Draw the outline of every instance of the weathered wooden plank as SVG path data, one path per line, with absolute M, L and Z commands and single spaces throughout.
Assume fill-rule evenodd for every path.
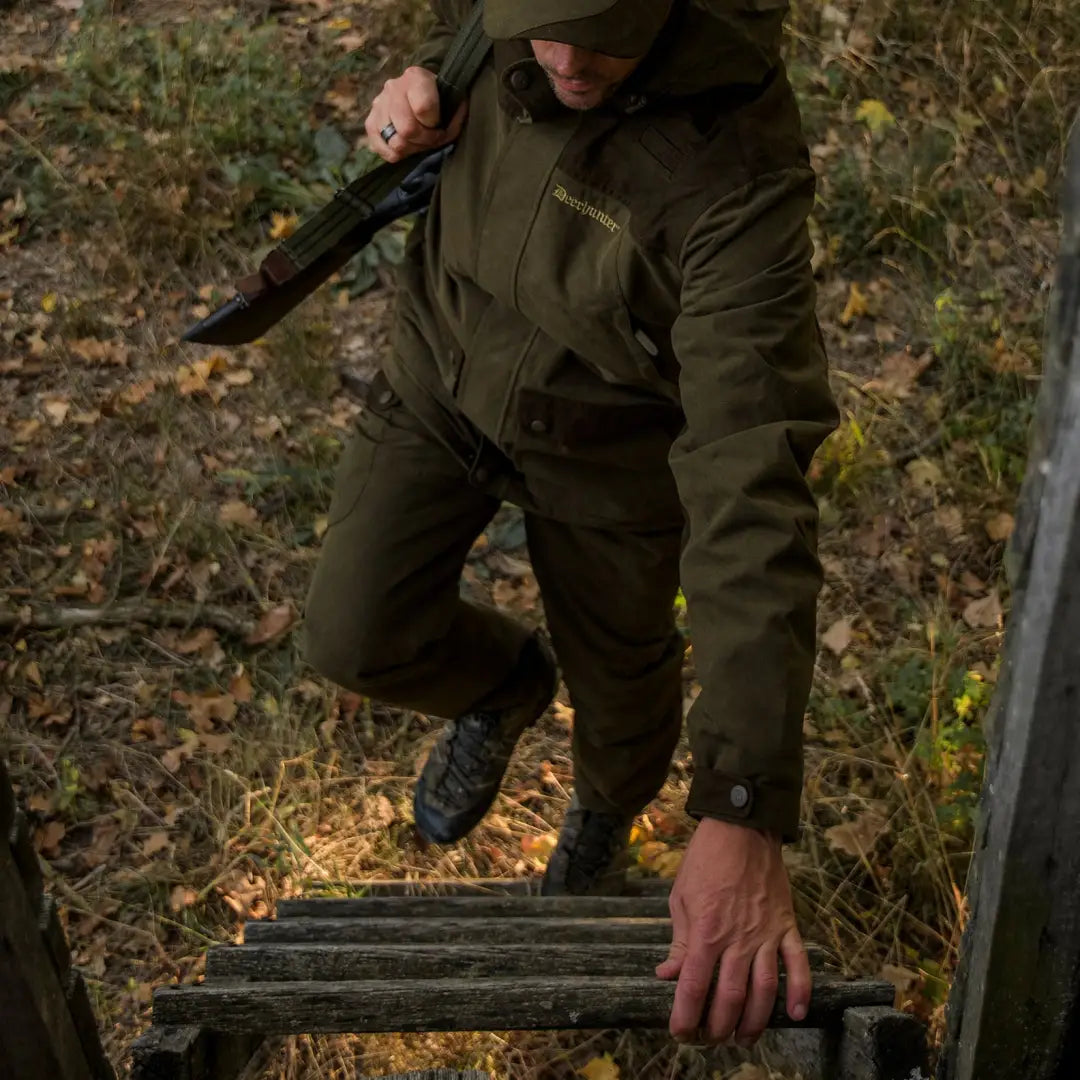
M 12 851 L 6 843 L 0 843 L 0 1019 L 0 1075 L 5 1080 L 93 1080 L 65 999 L 62 987 L 38 928 L 37 909 L 25 891 L 22 872 L 15 864 Z
M 1033 443 L 1017 540 L 1019 597 L 1010 619 L 1005 669 L 998 689 L 970 895 L 971 914 L 949 1007 L 949 1029 L 940 1072 L 946 1080 L 1043 1080 L 1074 1075 L 1080 1050 L 1080 733 L 1080 480 L 1080 205 L 1080 127 L 1075 132 L 1065 187 L 1066 224 L 1047 350 L 1048 382 L 1043 386 L 1045 422 Z
M 249 943 L 289 942 L 314 944 L 327 943 L 413 944 L 454 943 L 512 944 L 575 943 L 653 944 L 671 942 L 670 921 L 665 919 L 553 919 L 517 917 L 490 919 L 404 919 L 382 918 L 364 920 L 295 918 L 278 921 L 260 920 L 249 921 L 245 927 L 245 940 Z
M 90 1001 L 83 975 L 77 968 L 70 968 L 64 980 L 64 991 L 69 1011 L 93 1080 L 115 1080 L 115 1073 L 103 1050 L 96 1018 Z
M 214 947 L 207 954 L 207 978 L 242 978 L 251 981 L 350 980 L 384 978 L 468 978 L 534 974 L 540 971 L 553 975 L 649 975 L 668 954 L 667 944 L 563 944 L 511 945 L 467 944 L 391 945 L 270 943 Z M 814 970 L 825 968 L 822 951 L 811 946 L 807 947 Z
M 304 917 L 325 918 L 494 918 L 517 917 L 550 918 L 593 918 L 620 917 L 668 919 L 669 914 L 667 897 L 648 897 L 566 896 L 552 897 L 512 896 L 373 896 L 361 898 L 308 898 L 279 901 L 276 912 L 277 919 Z
M 844 1011 L 836 1080 L 929 1080 L 928 1046 L 925 1026 L 914 1017 L 887 1006 L 872 1007 L 854 1007 Z
M 378 1078 L 376 1080 L 492 1080 L 489 1073 L 472 1070 L 460 1071 L 448 1069 L 434 1069 L 395 1074 Z
M 247 983 L 160 988 L 154 995 L 154 1022 L 166 1024 L 191 1024 L 236 1032 L 299 1033 L 557 1029 L 624 1027 L 666 1028 L 676 985 L 653 978 L 608 977 L 563 979 L 544 977 L 520 977 L 507 979 Z M 818 1027 L 839 1023 L 842 1012 L 849 1007 L 892 1003 L 894 991 L 890 983 L 866 980 L 847 981 L 820 975 L 815 981 L 808 1018 L 799 1027 Z M 773 1027 L 793 1026 L 784 1010 L 782 989 L 772 1019 Z
M 384 978 L 410 979 L 476 978 L 534 974 L 540 971 L 559 976 L 586 975 L 647 975 L 667 956 L 668 947 L 663 944 L 574 945 L 570 944 L 520 945 L 306 945 L 288 943 L 214 947 L 207 954 L 207 978 L 242 978 L 252 981 L 347 981 Z
M 263 1035 L 243 1035 L 219 1033 L 192 1026 L 168 1027 L 155 1024 L 131 1044 L 132 1062 L 130 1080 L 236 1080 L 257 1053 L 263 1042 Z
M 434 1069 L 395 1074 L 378 1078 L 376 1080 L 492 1080 L 489 1073 L 472 1070 L 460 1071 L 448 1069 Z
M 8 835 L 8 840 L 12 858 L 21 878 L 24 890 L 33 907 L 37 908 L 44 888 L 41 867 L 31 837 L 27 816 L 20 810 L 16 810 Z
M 538 876 L 531 878 L 426 879 L 422 880 L 390 879 L 328 883 L 327 887 L 337 892 L 353 894 L 359 896 L 448 896 L 503 895 L 539 896 L 542 879 Z M 673 884 L 672 880 L 629 875 L 622 896 L 668 896 Z
M 71 958 L 67 940 L 60 922 L 58 906 L 54 898 L 44 893 L 39 904 L 38 928 L 58 976 L 63 980 L 66 976 L 71 964 Z

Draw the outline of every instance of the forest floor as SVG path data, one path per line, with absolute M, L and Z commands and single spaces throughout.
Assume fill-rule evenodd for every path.
M 246 920 L 272 914 L 276 900 L 336 883 L 391 877 L 499 877 L 541 873 L 569 797 L 571 711 L 564 697 L 523 740 L 494 813 L 460 846 L 421 845 L 411 825 L 411 785 L 441 720 L 383 708 L 326 684 L 300 659 L 298 621 L 324 527 L 335 462 L 360 407 L 339 379 L 343 367 L 370 374 L 386 346 L 392 263 L 405 235 L 399 227 L 261 342 L 226 353 L 178 344 L 183 327 L 229 296 L 231 279 L 362 164 L 365 103 L 423 30 L 421 7 L 387 0 L 242 0 L 237 4 L 19 0 L 0 16 L 0 750 L 8 760 L 115 1062 L 148 1019 L 153 986 L 200 978 L 208 944 L 241 940 Z M 820 308 L 844 422 L 816 459 L 811 476 L 822 507 L 822 644 L 807 718 L 803 837 L 786 852 L 803 931 L 848 970 L 890 978 L 900 1006 L 928 1020 L 937 1039 L 960 938 L 988 706 L 998 670 L 1008 592 L 1004 560 L 1040 369 L 1040 344 L 1059 226 L 1054 199 L 1066 134 L 1080 100 L 1080 14 L 1073 0 L 928 5 L 839 0 L 796 4 L 787 50 L 821 184 L 814 228 Z M 608 1032 L 290 1039 L 276 1057 L 276 1075 L 294 1080 L 438 1065 L 483 1067 L 509 1077 L 567 1077 L 607 1051 L 626 1077 L 768 1077 L 767 1061 L 673 1046 L 663 1038 Z M 533 623 L 543 617 L 518 515 L 507 507 L 473 548 L 464 574 L 469 590 Z M 693 823 L 680 811 L 688 785 L 685 744 L 662 794 L 639 820 L 632 850 L 643 874 L 672 875 Z

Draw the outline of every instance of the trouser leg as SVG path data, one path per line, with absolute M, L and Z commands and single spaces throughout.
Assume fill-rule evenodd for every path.
M 515 704 L 512 672 L 531 631 L 495 610 L 462 600 L 458 583 L 469 548 L 499 507 L 499 499 L 472 486 L 466 468 L 398 401 L 389 408 L 365 412 L 339 466 L 323 549 L 308 596 L 306 615 L 306 656 L 316 669 L 342 686 L 385 702 L 444 717 L 454 717 L 479 704 L 494 708 Z
M 575 710 L 573 745 L 576 794 L 585 809 L 636 814 L 656 795 L 665 781 L 682 722 L 681 670 L 684 647 L 674 621 L 674 600 L 677 590 L 681 529 L 641 533 L 582 528 L 528 514 L 526 519 L 532 564 L 542 592 L 547 624 Z

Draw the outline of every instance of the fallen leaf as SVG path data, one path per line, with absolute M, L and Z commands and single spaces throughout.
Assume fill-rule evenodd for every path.
M 671 850 L 661 855 L 653 861 L 651 869 L 662 879 L 674 879 L 678 874 L 685 852 L 681 850 Z
M 142 855 L 148 858 L 168 847 L 170 843 L 170 839 L 167 830 L 155 830 L 143 841 L 141 849 Z
M 248 703 L 252 700 L 253 688 L 250 678 L 242 669 L 234 677 L 230 683 L 229 691 L 237 703 Z
M 26 665 L 24 669 L 25 677 L 31 682 L 39 688 L 43 686 L 43 679 L 39 664 L 35 660 L 31 660 Z
M 888 355 L 882 362 L 881 371 L 877 377 L 866 382 L 862 387 L 864 391 L 876 393 L 887 400 L 900 400 L 909 397 L 922 374 L 933 363 L 934 355 L 930 350 L 918 357 L 912 356 L 908 349 Z
M 45 401 L 42 407 L 44 411 L 54 426 L 58 426 L 62 424 L 66 418 L 71 406 L 71 402 L 61 399 L 50 399 Z
M 994 629 L 1000 627 L 1003 619 L 1003 609 L 996 588 L 983 598 L 974 600 L 967 604 L 962 613 L 962 618 L 967 625 L 973 629 Z
M 269 233 L 269 239 L 276 241 L 284 240 L 289 237 L 299 225 L 299 217 L 294 214 L 286 214 L 274 211 L 271 214 L 271 227 Z
M 838 657 L 849 647 L 853 638 L 852 619 L 848 618 L 842 618 L 833 623 L 821 638 L 822 644 Z
M 215 643 L 217 639 L 217 632 L 212 628 L 204 626 L 188 637 L 176 643 L 173 647 L 174 651 L 181 655 L 190 655 L 201 651 Z
M 396 815 L 392 804 L 388 797 L 382 794 L 378 794 L 365 800 L 363 818 L 364 825 L 369 829 L 387 828 L 394 822 Z
M 857 108 L 855 114 L 856 121 L 864 122 L 873 135 L 879 135 L 895 125 L 897 120 L 881 100 L 874 99 L 864 99 Z
M 41 301 L 41 307 L 44 312 L 51 313 L 57 308 L 58 298 L 56 293 L 51 292 L 44 295 Z
M 888 829 L 888 819 L 881 813 L 872 808 L 859 813 L 854 819 L 826 829 L 824 834 L 827 844 L 835 851 L 839 851 L 856 858 L 864 856 L 872 850 L 877 840 Z
M 990 540 L 994 542 L 1007 541 L 1011 536 L 1015 527 L 1015 518 L 1007 512 L 1001 512 L 987 520 L 983 525 Z
M 66 827 L 62 822 L 53 820 L 46 823 L 34 831 L 34 847 L 47 858 L 54 858 L 58 853 L 58 848 L 66 833 Z
M 524 854 L 543 861 L 550 857 L 557 844 L 557 838 L 555 833 L 548 833 L 535 836 L 524 836 L 521 840 L 521 847 Z
M 765 1067 L 761 1065 L 749 1062 L 743 1062 L 734 1072 L 728 1075 L 727 1080 L 771 1080 L 771 1075 L 769 1070 Z
M 868 310 L 867 299 L 856 282 L 852 282 L 850 285 L 848 301 L 840 318 L 841 325 L 848 326 L 857 318 L 867 314 Z
M 253 645 L 265 644 L 277 639 L 287 632 L 296 620 L 297 616 L 293 608 L 288 604 L 276 606 L 263 614 L 253 630 L 246 640 L 246 644 Z
M 579 1075 L 585 1077 L 585 1080 L 620 1080 L 620 1070 L 609 1051 L 602 1056 L 593 1058 L 582 1068 L 577 1071 Z
M 187 886 L 181 885 L 177 885 L 172 890 L 170 894 L 169 905 L 172 912 L 178 913 L 188 907 L 192 906 L 197 900 L 197 894 L 195 890 Z
M 234 524 L 246 526 L 254 526 L 258 520 L 258 514 L 254 507 L 240 500 L 230 500 L 221 505 L 218 516 L 220 521 L 226 524 Z
M 230 746 L 232 737 L 229 733 L 218 734 L 206 732 L 201 732 L 198 737 L 199 743 L 213 755 L 220 755 L 226 753 Z
M 21 510 L 13 510 L 0 505 L 0 534 L 5 534 L 13 536 L 17 536 L 24 532 L 26 527 L 23 521 Z
M 940 467 L 932 461 L 926 458 L 916 458 L 907 464 L 905 471 L 912 482 L 917 488 L 932 488 L 941 484 L 944 478 Z
M 906 993 L 918 983 L 920 976 L 917 972 L 901 966 L 887 964 L 882 967 L 880 974 L 883 979 L 891 983 L 895 988 L 899 996 Z

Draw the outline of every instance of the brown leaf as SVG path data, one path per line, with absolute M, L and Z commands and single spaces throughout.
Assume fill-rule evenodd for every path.
M 172 890 L 170 894 L 169 905 L 172 912 L 178 913 L 188 907 L 192 906 L 197 900 L 197 894 L 195 890 L 185 885 L 177 885 Z
M 1001 627 L 1003 616 L 1003 609 L 996 589 L 981 599 L 972 600 L 963 610 L 962 617 L 965 623 L 973 629 L 993 629 Z
M 832 849 L 854 857 L 862 857 L 870 852 L 879 838 L 888 828 L 888 819 L 876 809 L 869 809 L 860 813 L 853 819 L 827 829 L 824 834 L 826 841 Z
M 168 847 L 170 843 L 169 833 L 165 830 L 155 830 L 143 841 L 141 849 L 142 855 L 148 858 Z
M 888 400 L 897 400 L 909 397 L 922 373 L 933 363 L 934 355 L 929 350 L 918 357 L 913 357 L 909 351 L 904 350 L 890 354 L 884 358 L 879 376 L 863 384 L 862 389 L 867 392 L 873 392 Z
M 217 755 L 223 754 L 227 751 L 231 744 L 232 737 L 229 733 L 217 734 L 202 731 L 199 735 L 199 743 L 212 754 Z
M 853 636 L 851 618 L 842 618 L 833 623 L 821 638 L 822 644 L 837 656 L 841 656 L 851 643 Z
M 214 644 L 217 639 L 217 632 L 212 628 L 204 626 L 191 635 L 177 642 L 173 647 L 174 651 L 182 655 L 190 655 L 201 651 Z
M 248 703 L 252 700 L 253 692 L 253 687 L 249 676 L 241 669 L 231 681 L 229 687 L 229 691 L 237 703 Z
M 23 520 L 21 511 L 9 509 L 0 505 L 0 535 L 4 534 L 14 536 L 20 536 L 28 528 Z
M 236 524 L 246 526 L 254 526 L 258 520 L 258 515 L 254 507 L 240 500 L 230 500 L 221 505 L 218 516 L 220 521 L 226 524 Z
M 58 848 L 66 833 L 66 827 L 62 822 L 53 820 L 36 829 L 34 835 L 34 843 L 35 849 L 48 858 L 54 858 L 58 853 Z
M 263 614 L 253 630 L 246 640 L 248 645 L 256 645 L 263 644 L 276 640 L 286 633 L 297 619 L 296 611 L 288 604 L 276 606 Z
M 983 525 L 990 540 L 994 542 L 1000 542 L 1007 541 L 1011 536 L 1015 527 L 1015 518 L 1007 512 L 1000 512 L 987 520 Z

